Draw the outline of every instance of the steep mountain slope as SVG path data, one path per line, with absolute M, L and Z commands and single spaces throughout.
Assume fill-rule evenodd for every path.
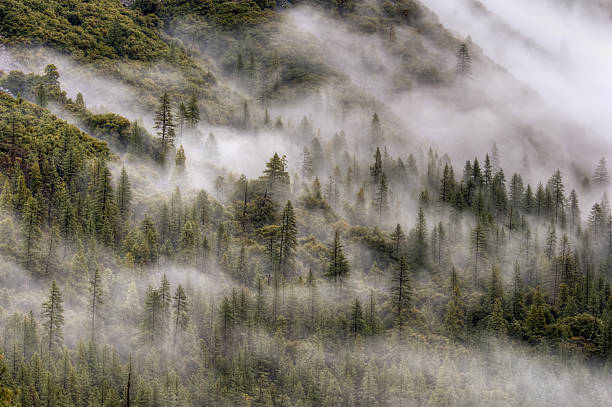
M 450 32 L 442 24 L 459 2 L 439 8 L 437 0 L 288 1 L 158 0 L 110 1 L 9 0 L 0 4 L 0 120 L 0 406 L 5 407 L 290 407 L 612 405 L 612 214 L 609 201 L 610 178 L 605 158 L 596 163 L 581 159 L 591 153 L 564 138 L 589 134 L 583 123 L 533 90 L 541 81 L 519 81 L 486 52 L 491 39 Z M 538 37 L 481 5 L 477 13 L 502 31 L 509 44 L 529 53 L 547 53 Z M 440 20 L 427 7 L 445 12 Z

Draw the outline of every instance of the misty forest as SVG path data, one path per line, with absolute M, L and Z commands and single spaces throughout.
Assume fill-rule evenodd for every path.
M 0 0 L 0 407 L 411 406 L 612 406 L 612 208 L 606 156 L 612 156 L 610 108 L 612 85 L 612 0 Z

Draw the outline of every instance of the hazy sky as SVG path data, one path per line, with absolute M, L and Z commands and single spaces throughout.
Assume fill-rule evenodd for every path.
M 612 93 L 612 23 L 577 9 L 566 8 L 561 2 L 544 0 L 481 0 L 482 4 L 490 13 L 472 8 L 470 0 L 424 0 L 425 4 L 438 15 L 443 25 L 465 37 L 470 36 L 493 60 L 507 69 L 511 75 L 524 82 L 537 91 L 547 103 L 561 110 L 570 118 L 591 129 L 598 142 L 601 156 L 609 153 L 612 134 L 612 122 L 610 118 L 610 97 Z M 563 142 L 580 148 L 581 140 L 563 140 Z

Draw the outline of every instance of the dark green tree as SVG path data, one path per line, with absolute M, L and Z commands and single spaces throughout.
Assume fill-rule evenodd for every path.
M 52 281 L 47 301 L 43 302 L 41 316 L 43 319 L 43 325 L 49 360 L 51 362 L 51 355 L 55 348 L 60 346 L 63 338 L 64 313 L 62 296 L 59 289 L 54 281 Z
M 174 324 L 174 330 L 173 343 L 176 344 L 177 337 L 180 332 L 185 332 L 189 324 L 189 304 L 187 296 L 183 287 L 179 284 L 176 290 L 173 298 Z
M 406 325 L 410 312 L 412 300 L 412 289 L 410 275 L 407 262 L 405 257 L 401 257 L 398 268 L 392 279 L 392 284 L 393 305 L 395 316 L 395 327 L 397 328 L 400 341 L 402 341 L 404 325 Z
M 350 272 L 349 264 L 345 257 L 342 244 L 340 240 L 340 235 L 339 230 L 336 230 L 334 234 L 334 239 L 330 253 L 330 257 L 326 275 L 336 283 L 341 282 Z
M 175 134 L 175 127 L 170 100 L 170 97 L 166 91 L 160 98 L 159 102 L 159 106 L 155 113 L 154 121 L 161 144 L 161 152 L 163 158 L 167 151 L 168 147 L 173 146 Z

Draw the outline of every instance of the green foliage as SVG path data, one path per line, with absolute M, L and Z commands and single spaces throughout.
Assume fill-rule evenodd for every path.
M 145 17 L 134 11 L 122 7 L 118 1 L 106 0 L 91 2 L 67 2 L 56 0 L 47 1 L 29 0 L 9 0 L 0 4 L 0 34 L 5 42 L 13 42 L 24 41 L 32 44 L 51 45 L 65 51 L 70 51 L 75 57 L 87 60 L 112 59 L 125 55 L 132 59 L 147 61 L 154 60 L 169 53 L 169 48 L 162 40 L 156 29 L 155 18 Z

